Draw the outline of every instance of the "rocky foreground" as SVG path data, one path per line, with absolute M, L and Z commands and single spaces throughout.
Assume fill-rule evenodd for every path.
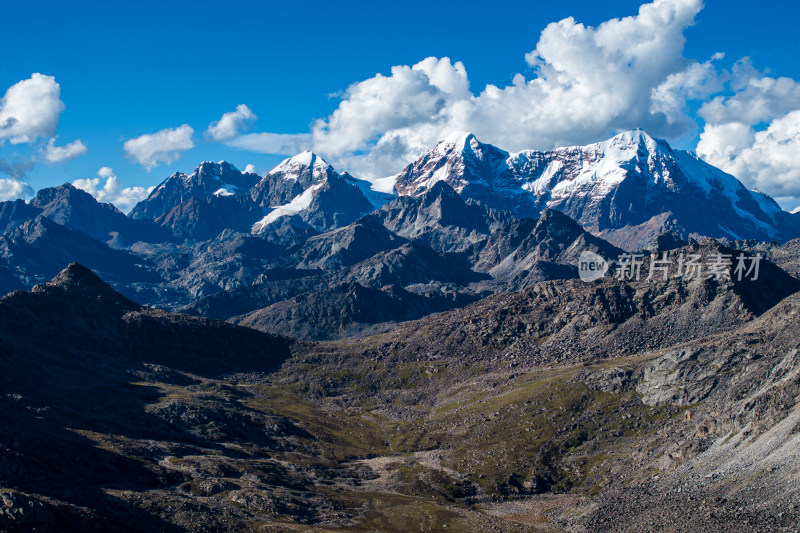
M 795 531 L 800 520 L 798 395 L 800 391 L 800 282 L 765 260 L 758 281 L 700 279 L 659 281 L 559 280 L 539 283 L 518 292 L 502 293 L 371 336 L 324 342 L 299 341 L 222 322 L 144 308 L 120 295 L 84 267 L 74 263 L 46 285 L 8 294 L 0 303 L 0 531 Z

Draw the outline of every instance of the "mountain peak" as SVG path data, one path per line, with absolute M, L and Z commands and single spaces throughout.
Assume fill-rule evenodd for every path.
M 140 306 L 120 294 L 88 268 L 76 262 L 71 263 L 47 283 L 47 287 L 59 288 L 70 294 L 87 297 L 119 308 L 130 309 L 138 309 Z M 40 292 L 47 289 L 35 289 L 34 292 Z
M 308 150 L 302 152 L 284 160 L 267 174 L 275 174 L 290 171 L 299 167 L 302 168 L 320 169 L 324 170 L 332 166 L 320 156 Z
M 421 197 L 426 204 L 431 203 L 437 199 L 444 198 L 457 200 L 463 203 L 463 199 L 461 197 L 450 184 L 443 180 L 442 181 L 438 181 L 422 193 Z
M 201 162 L 194 170 L 193 174 L 210 173 L 216 175 L 233 171 L 238 173 L 238 169 L 233 165 L 224 160 L 218 161 L 220 162 L 206 161 Z
M 444 155 L 453 150 L 460 152 L 471 152 L 475 148 L 479 147 L 480 143 L 477 139 L 474 134 L 464 131 L 457 131 L 448 135 L 436 145 L 435 150 L 438 153 Z
M 40 189 L 34 198 L 31 202 L 34 205 L 41 207 L 45 206 L 57 200 L 76 199 L 86 202 L 93 203 L 97 203 L 95 199 L 90 194 L 83 190 L 77 188 L 68 182 L 58 186 Z
M 640 147 L 652 153 L 670 153 L 672 150 L 668 143 L 662 139 L 654 138 L 641 128 L 624 131 L 618 133 L 612 138 L 598 144 L 604 147 L 607 152 L 609 148 L 625 150 L 627 148 Z
M 470 132 L 464 131 L 454 131 L 445 137 L 441 142 L 442 143 L 450 144 L 458 147 L 463 146 L 470 142 L 474 139 L 477 140 L 474 134 Z
M 51 280 L 47 285 L 54 286 L 87 285 L 107 285 L 88 268 L 76 262 L 72 262 Z

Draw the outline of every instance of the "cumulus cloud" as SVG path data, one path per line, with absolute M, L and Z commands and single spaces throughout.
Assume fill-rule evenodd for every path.
M 245 104 L 239 104 L 234 112 L 227 112 L 223 114 L 220 120 L 211 123 L 206 132 L 206 137 L 214 141 L 223 142 L 235 138 L 239 133 L 247 128 L 251 122 L 258 118 Z
M 31 197 L 34 193 L 33 189 L 28 184 L 15 179 L 3 178 L 0 181 L 0 201 L 6 201 L 18 199 L 26 199 Z
M 87 146 L 80 140 L 76 140 L 64 146 L 55 146 L 55 138 L 51 138 L 43 150 L 43 154 L 47 162 L 52 163 L 63 163 L 83 155 L 87 152 Z
M 722 90 L 724 78 L 713 65 L 712 61 L 724 58 L 724 54 L 715 54 L 711 61 L 700 63 L 693 63 L 683 70 L 669 75 L 665 81 L 651 91 L 651 113 L 663 114 L 670 124 L 682 124 L 687 128 L 692 122 L 687 113 L 687 105 L 690 100 L 702 100 Z
M 148 171 L 160 164 L 169 164 L 180 158 L 182 153 L 194 147 L 192 139 L 194 131 L 189 125 L 185 124 L 179 127 L 163 129 L 155 133 L 143 135 L 125 142 L 123 146 L 127 156 L 144 167 Z
M 506 88 L 490 85 L 473 94 L 464 63 L 446 58 L 431 57 L 412 65 L 393 66 L 388 75 L 380 74 L 347 87 L 336 110 L 313 124 L 310 147 L 364 177 L 377 177 L 395 172 L 454 130 L 469 130 L 485 141 L 513 150 L 592 142 L 618 130 L 642 127 L 659 136 L 678 136 L 695 126 L 686 116 L 687 101 L 706 98 L 721 88 L 722 80 L 711 61 L 700 63 L 683 58 L 684 31 L 702 8 L 702 0 L 657 0 L 641 6 L 637 15 L 607 21 L 594 28 L 570 18 L 548 25 L 542 32 L 535 48 L 524 57 L 531 72 L 530 79 L 520 72 Z M 230 145 L 272 153 L 294 153 L 306 143 L 306 137 L 263 133 L 236 137 Z
M 788 78 L 777 78 L 764 75 L 752 67 L 747 57 L 735 64 L 730 84 L 731 94 L 716 97 L 700 106 L 699 114 L 706 122 L 696 149 L 700 157 L 737 177 L 750 187 L 758 189 L 782 201 L 784 205 L 793 207 L 800 202 L 800 111 L 800 83 Z
M 35 166 L 35 160 L 31 159 L 22 161 L 10 161 L 4 158 L 0 159 L 0 173 L 8 175 L 17 180 L 22 180 L 27 172 Z
M 0 101 L 0 144 L 7 139 L 11 144 L 28 143 L 34 142 L 38 139 L 52 137 L 58 126 L 60 115 L 65 107 L 60 98 L 60 86 L 52 76 L 35 73 L 29 79 L 23 80 L 10 87 Z
M 247 164 L 245 168 L 244 173 L 257 173 L 256 170 L 255 165 L 251 164 Z
M 725 77 L 718 73 L 713 63 L 721 54 L 702 64 L 683 57 L 685 29 L 694 24 L 695 17 L 702 8 L 702 0 L 657 0 L 641 6 L 637 15 L 607 21 L 594 28 L 570 18 L 549 25 L 542 31 L 535 49 L 524 56 L 529 72 L 516 74 L 508 87 L 488 85 L 476 92 L 471 89 L 465 64 L 446 58 L 429 57 L 415 64 L 392 66 L 388 75 L 381 74 L 352 84 L 342 93 L 338 107 L 327 117 L 313 123 L 311 136 L 259 133 L 238 136 L 226 142 L 231 146 L 260 152 L 288 154 L 311 148 L 343 167 L 366 178 L 393 174 L 451 132 L 459 130 L 473 131 L 481 140 L 512 150 L 531 148 L 546 149 L 561 145 L 593 142 L 621 130 L 641 127 L 658 136 L 675 137 L 689 132 L 696 125 L 687 116 L 688 101 L 705 99 L 721 89 Z
M 800 83 L 788 78 L 778 78 L 753 76 L 747 81 L 745 87 L 740 91 L 729 97 L 719 96 L 701 106 L 699 113 L 708 123 L 716 124 L 732 122 L 755 125 L 773 119 L 793 110 L 800 108 Z
M 13 200 L 19 198 L 28 198 L 34 195 L 34 190 L 23 180 L 25 175 L 35 164 L 33 160 L 11 162 L 3 158 L 0 161 L 0 173 L 10 176 L 10 178 L 0 178 L 0 201 L 4 201 Z
M 697 148 L 697 153 L 707 161 L 744 181 L 748 185 L 779 198 L 800 198 L 800 108 L 772 121 L 766 130 L 756 132 L 751 126 L 738 122 L 734 122 L 718 125 L 707 125 L 700 138 Z
M 462 100 L 469 100 L 471 96 L 465 66 L 460 62 L 451 65 L 450 58 L 428 58 L 411 67 L 407 66 L 392 67 L 390 76 L 378 75 L 370 79 L 353 84 L 347 89 L 339 106 L 327 119 L 318 121 L 312 130 L 315 149 L 336 155 L 361 149 L 369 142 L 388 132 L 406 127 L 423 126 L 432 122 L 446 123 L 451 117 L 447 116 L 453 105 Z
M 73 182 L 74 186 L 87 192 L 96 198 L 99 202 L 112 203 L 121 211 L 127 213 L 140 201 L 144 199 L 153 191 L 155 187 L 122 187 L 121 182 L 110 167 L 102 167 L 98 172 L 98 177 L 85 179 L 78 179 Z

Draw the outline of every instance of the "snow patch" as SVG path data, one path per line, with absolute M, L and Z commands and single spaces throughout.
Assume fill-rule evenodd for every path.
M 252 226 L 252 232 L 256 233 L 260 231 L 265 227 L 281 217 L 293 215 L 301 212 L 309 208 L 314 197 L 314 193 L 326 183 L 322 182 L 311 186 L 302 193 L 294 198 L 288 203 L 280 206 L 274 207 L 267 215 Z
M 729 229 L 719 224 L 718 225 L 719 229 L 731 236 L 732 236 L 734 240 L 744 240 L 738 235 Z
M 371 179 L 359 179 L 348 175 L 347 181 L 357 186 L 362 193 L 373 206 L 376 210 L 391 201 L 398 196 L 394 188 L 394 186 L 399 175 L 390 176 L 385 178 Z
M 213 196 L 234 196 L 234 193 L 229 190 L 228 188 L 224 187 L 222 187 L 213 193 Z

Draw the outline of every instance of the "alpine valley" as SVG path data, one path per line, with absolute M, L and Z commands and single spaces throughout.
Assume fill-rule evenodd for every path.
M 587 146 L 509 153 L 463 132 L 450 135 L 394 176 L 368 182 L 335 169 L 316 153 L 304 152 L 286 159 L 264 176 L 240 171 L 226 162 L 203 162 L 189 174 L 171 174 L 127 215 L 68 183 L 39 191 L 31 201 L 0 202 L 0 377 L 0 532 L 178 531 L 377 531 L 526 532 L 559 531 L 795 531 L 800 520 L 800 216 L 692 154 L 636 129 Z M 721 272 L 691 276 L 652 275 L 655 262 L 682 264 L 686 257 L 730 258 Z M 589 282 L 580 279 L 579 262 L 586 251 L 608 261 L 608 274 Z M 626 257 L 641 260 L 642 276 L 626 275 Z M 736 258 L 758 268 L 741 277 Z

